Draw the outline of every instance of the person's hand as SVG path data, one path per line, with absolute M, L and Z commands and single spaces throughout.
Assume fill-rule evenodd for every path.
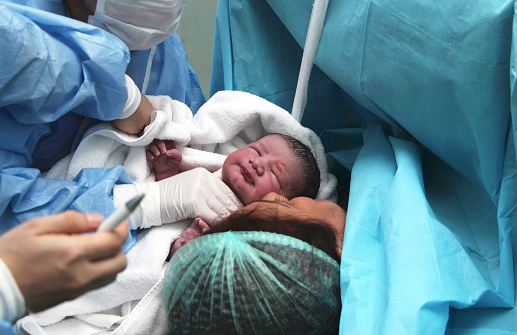
M 0 237 L 0 257 L 10 270 L 21 291 L 28 309 L 35 312 L 48 308 L 66 300 L 72 299 L 88 291 L 105 285 L 111 282 L 116 278 L 116 274 L 126 267 L 126 258 L 120 249 L 128 235 L 127 224 L 121 224 L 115 231 L 86 234 L 82 234 L 96 229 L 102 221 L 102 216 L 95 214 L 86 214 L 73 211 L 68 211 L 60 214 L 32 219 L 10 230 Z
M 178 175 L 158 182 L 160 194 L 160 205 L 161 219 L 163 223 L 169 223 L 178 221 L 183 219 L 199 217 L 209 224 L 216 222 L 225 217 L 242 206 L 240 201 L 227 185 L 207 170 L 203 168 L 196 168 L 192 170 L 184 172 Z
M 184 219 L 200 217 L 204 221 L 210 225 L 214 224 L 234 211 L 243 206 L 241 201 L 224 182 L 204 168 L 196 168 L 157 182 L 149 182 L 130 184 L 115 185 L 113 189 L 115 207 L 121 206 L 133 197 L 144 194 L 145 196 L 137 210 L 128 217 L 131 229 L 143 228 L 144 229 L 163 224 L 176 222 Z
M 130 116 L 124 119 L 113 120 L 112 123 L 115 127 L 124 132 L 130 134 L 136 135 L 141 133 L 144 129 L 150 122 L 152 113 L 155 109 L 145 95 L 141 93 L 141 101 L 139 106 L 135 112 Z
M 159 181 L 175 175 L 179 173 L 179 169 L 182 159 L 182 154 L 176 147 L 174 141 L 166 140 L 154 140 L 149 146 L 148 150 L 146 152 L 146 158 L 152 165 L 155 171 L 155 181 Z

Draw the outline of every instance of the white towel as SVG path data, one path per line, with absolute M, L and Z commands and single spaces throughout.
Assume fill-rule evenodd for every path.
M 194 117 L 186 105 L 167 96 L 150 96 L 149 99 L 157 111 L 153 112 L 152 121 L 140 137 L 126 134 L 117 130 L 109 123 L 99 124 L 88 131 L 75 152 L 58 163 L 46 174 L 47 178 L 72 180 L 83 168 L 94 167 L 109 168 L 121 164 L 134 182 L 154 181 L 154 177 L 145 157 L 145 148 L 155 139 L 174 140 L 183 156 L 181 168 L 185 170 L 200 166 L 213 172 L 221 168 L 225 158 L 230 153 L 256 140 L 269 133 L 281 133 L 294 137 L 311 148 L 321 170 L 321 185 L 318 197 L 333 201 L 337 199 L 335 177 L 328 173 L 325 155 L 321 141 L 313 131 L 300 125 L 288 112 L 264 99 L 248 93 L 232 91 L 222 91 L 217 93 L 203 105 Z

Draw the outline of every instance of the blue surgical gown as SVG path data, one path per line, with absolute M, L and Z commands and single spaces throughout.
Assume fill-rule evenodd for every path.
M 187 62 L 185 51 L 177 35 L 171 37 L 152 49 L 132 52 L 116 37 L 100 29 L 67 17 L 66 8 L 61 0 L 0 0 L 0 48 L 2 55 L 0 62 L 0 233 L 32 217 L 51 214 L 71 209 L 108 215 L 113 211 L 112 188 L 115 183 L 132 183 L 121 166 L 107 170 L 101 169 L 84 169 L 73 182 L 41 178 L 40 171 L 45 171 L 68 153 L 93 120 L 111 120 L 119 118 L 127 97 L 124 74 L 131 76 L 143 93 L 151 95 L 168 95 L 189 105 L 194 113 L 205 101 L 197 77 Z

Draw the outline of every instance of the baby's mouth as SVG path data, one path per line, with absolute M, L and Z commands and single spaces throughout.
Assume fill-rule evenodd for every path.
M 246 168 L 242 167 L 241 166 L 241 170 L 243 175 L 245 179 L 248 183 L 253 185 L 254 184 L 253 179 L 249 173 Z

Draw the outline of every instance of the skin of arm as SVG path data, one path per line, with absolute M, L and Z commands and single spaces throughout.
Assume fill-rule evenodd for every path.
M 130 116 L 124 119 L 119 119 L 111 121 L 115 127 L 124 132 L 129 134 L 136 135 L 142 133 L 144 129 L 151 121 L 151 117 L 152 113 L 155 109 L 145 95 L 141 93 L 141 102 L 139 106 L 135 112 Z
M 71 17 L 77 20 L 87 23 L 88 21 L 88 16 L 94 15 L 97 3 L 97 0 L 65 0 L 64 2 L 66 6 Z

